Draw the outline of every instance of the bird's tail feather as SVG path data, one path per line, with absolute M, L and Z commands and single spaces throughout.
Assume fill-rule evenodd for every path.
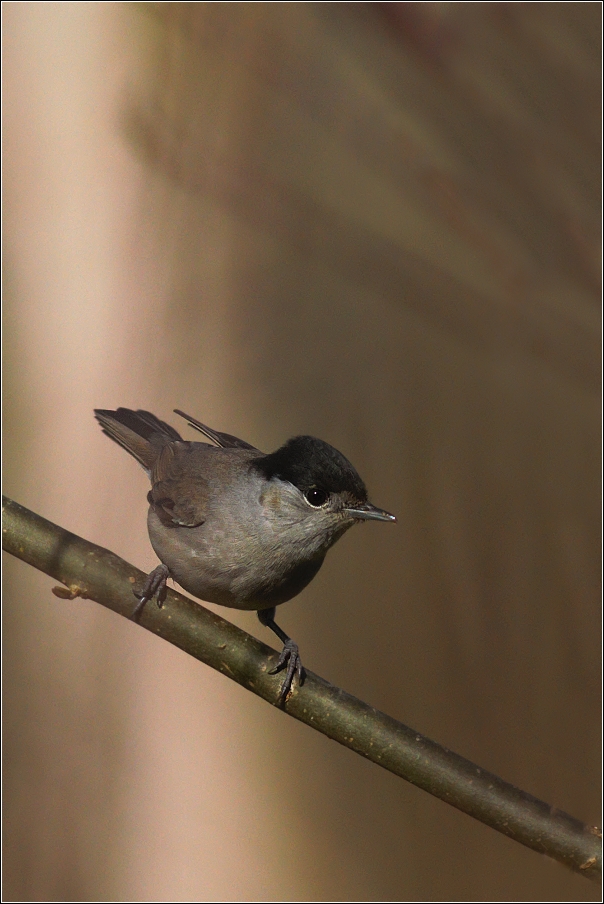
M 182 441 L 181 437 L 176 430 L 147 411 L 119 408 L 115 410 L 94 409 L 94 413 L 105 434 L 127 451 L 148 471 L 150 471 L 161 447 L 167 442 Z

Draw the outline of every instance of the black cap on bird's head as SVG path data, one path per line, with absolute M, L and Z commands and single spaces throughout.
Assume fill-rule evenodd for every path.
M 396 517 L 375 507 L 368 502 L 366 486 L 357 471 L 344 455 L 328 443 L 311 436 L 298 436 L 289 440 L 275 452 L 254 460 L 252 465 L 268 479 L 277 478 L 288 481 L 300 490 L 314 507 L 321 507 L 331 495 L 340 495 L 346 499 L 345 512 L 360 520 L 372 520 L 395 521 Z

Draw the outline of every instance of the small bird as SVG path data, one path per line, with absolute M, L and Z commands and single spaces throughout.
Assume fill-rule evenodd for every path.
M 150 479 L 148 526 L 150 541 L 161 563 L 149 574 L 131 618 L 138 620 L 147 602 L 155 596 L 159 607 L 163 605 L 168 577 L 201 600 L 243 610 L 256 610 L 261 623 L 272 630 L 284 645 L 273 674 L 287 668 L 277 703 L 283 706 L 297 673 L 299 686 L 305 678 L 297 644 L 274 622 L 276 606 L 298 595 L 316 575 L 330 547 L 356 522 L 370 520 L 396 522 L 395 516 L 368 503 L 366 486 L 347 458 L 328 443 L 311 436 L 296 436 L 269 455 L 236 437 L 212 429 L 176 408 L 175 412 L 215 444 L 186 441 L 173 428 L 145 410 L 116 409 L 93 411 L 105 434 L 131 454 L 142 465 Z

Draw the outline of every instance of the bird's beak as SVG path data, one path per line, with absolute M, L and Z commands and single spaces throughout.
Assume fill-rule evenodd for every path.
M 396 522 L 397 520 L 395 516 L 368 503 L 364 503 L 355 508 L 345 508 L 346 513 L 358 520 L 375 520 L 387 522 Z

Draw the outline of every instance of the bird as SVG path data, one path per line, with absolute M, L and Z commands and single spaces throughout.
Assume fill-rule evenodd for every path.
M 256 610 L 260 623 L 273 631 L 284 645 L 272 674 L 286 670 L 276 703 L 283 707 L 296 676 L 300 687 L 305 677 L 298 646 L 275 622 L 276 607 L 298 595 L 317 574 L 330 547 L 354 524 L 365 521 L 396 522 L 396 517 L 370 503 L 364 482 L 348 459 L 326 441 L 307 435 L 294 436 L 274 452 L 265 453 L 237 437 L 211 428 L 178 409 L 173 411 L 213 443 L 186 441 L 174 428 L 147 411 L 120 407 L 115 410 L 93 409 L 103 432 L 135 458 L 148 474 L 151 484 L 147 522 L 150 542 L 160 562 L 147 578 L 131 617 L 138 622 L 147 603 L 155 597 L 158 607 L 163 605 L 168 577 L 200 600 L 242 610 Z

